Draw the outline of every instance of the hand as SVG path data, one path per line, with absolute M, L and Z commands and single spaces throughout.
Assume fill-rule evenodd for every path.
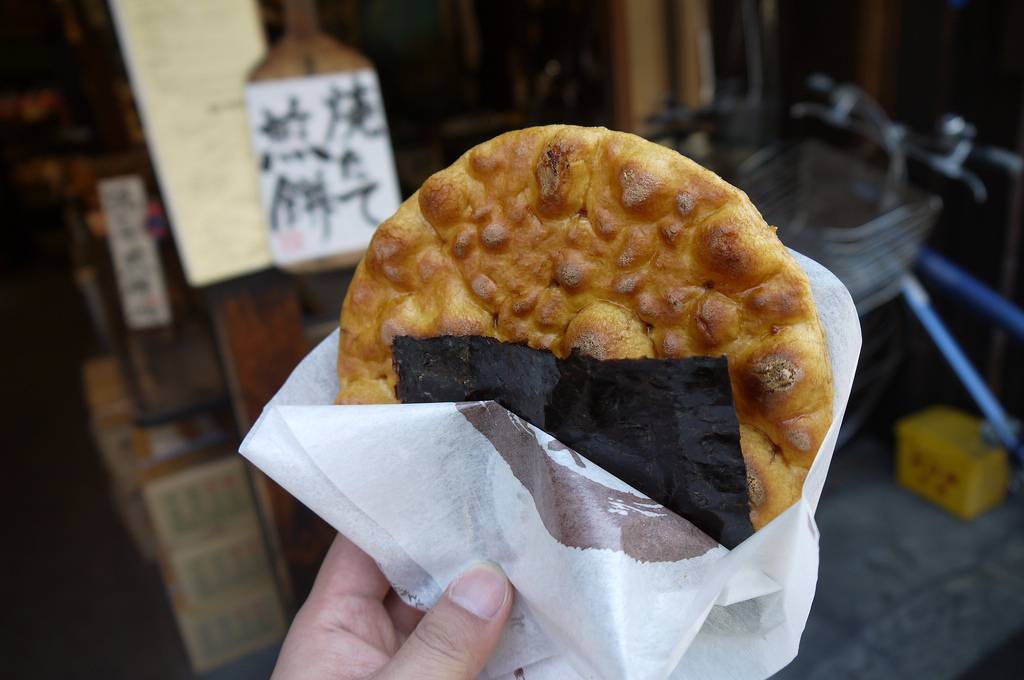
M 412 678 L 428 680 L 470 680 L 478 675 L 495 647 L 510 612 L 514 592 L 500 568 L 484 563 L 473 566 L 454 581 L 427 615 L 401 602 L 372 559 L 339 534 L 324 560 L 311 593 L 293 621 L 282 648 L 272 678 L 276 680 L 310 679 L 315 680 L 403 680 Z

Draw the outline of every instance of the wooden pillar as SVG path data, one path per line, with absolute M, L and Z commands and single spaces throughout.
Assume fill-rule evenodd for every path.
M 256 420 L 264 407 L 309 349 L 303 329 L 301 307 L 297 286 L 290 278 L 276 271 L 268 271 L 227 282 L 207 289 L 207 296 L 216 339 L 221 356 L 239 429 L 244 434 Z M 272 555 L 275 559 L 278 578 L 286 604 L 293 606 L 308 593 L 323 558 L 336 531 L 278 485 L 257 470 L 251 468 L 256 496 L 265 522 Z
M 642 134 L 645 120 L 649 115 L 660 111 L 670 90 L 668 57 L 666 49 L 665 10 L 663 3 L 650 0 L 631 2 L 627 0 L 609 0 L 609 12 L 613 90 L 613 115 L 615 129 Z
M 896 64 L 898 56 L 901 12 L 901 3 L 890 0 L 864 0 L 861 4 L 859 21 L 857 63 L 857 81 L 860 87 L 892 114 L 895 105 L 896 79 Z

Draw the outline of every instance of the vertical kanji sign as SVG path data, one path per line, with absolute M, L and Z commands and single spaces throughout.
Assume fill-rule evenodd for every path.
M 372 68 L 353 71 L 289 79 L 249 83 L 246 94 L 253 145 L 260 172 L 260 185 L 274 262 L 283 265 L 348 254 L 355 256 L 363 253 L 376 227 L 396 211 L 401 201 L 384 109 L 376 73 Z
M 147 215 L 147 198 L 143 180 L 137 174 L 102 180 L 98 185 L 98 193 L 107 224 L 108 243 L 127 327 L 134 329 L 144 329 L 167 325 L 172 318 L 161 264 L 155 243 L 145 227 Z

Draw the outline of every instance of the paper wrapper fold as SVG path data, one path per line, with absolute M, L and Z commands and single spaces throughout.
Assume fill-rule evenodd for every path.
M 827 337 L 835 391 L 833 423 L 806 479 L 802 500 L 729 552 L 689 524 L 495 403 L 332 406 L 338 387 L 336 372 L 337 331 L 309 354 L 266 408 L 241 446 L 244 456 L 374 558 L 397 591 L 408 602 L 425 610 L 439 598 L 445 586 L 473 562 L 486 559 L 500 564 L 517 590 L 516 607 L 498 650 L 486 668 L 485 677 L 649 679 L 670 678 L 765 678 L 794 658 L 815 591 L 818 564 L 818 535 L 813 515 L 826 476 L 853 379 L 861 342 L 859 321 L 849 293 L 832 274 L 813 261 L 795 254 L 808 276 Z

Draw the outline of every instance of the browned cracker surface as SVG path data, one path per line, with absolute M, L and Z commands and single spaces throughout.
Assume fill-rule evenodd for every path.
M 749 484 L 752 522 L 758 529 L 799 499 L 802 482 L 832 419 L 832 383 L 824 334 L 813 303 L 808 279 L 743 192 L 676 152 L 632 135 L 596 128 L 555 125 L 510 132 L 471 149 L 449 168 L 436 173 L 377 230 L 352 282 L 342 312 L 338 369 L 341 382 L 339 404 L 396 402 L 390 343 L 395 336 L 481 335 L 526 344 L 566 357 L 575 347 L 598 358 L 728 356 Z

